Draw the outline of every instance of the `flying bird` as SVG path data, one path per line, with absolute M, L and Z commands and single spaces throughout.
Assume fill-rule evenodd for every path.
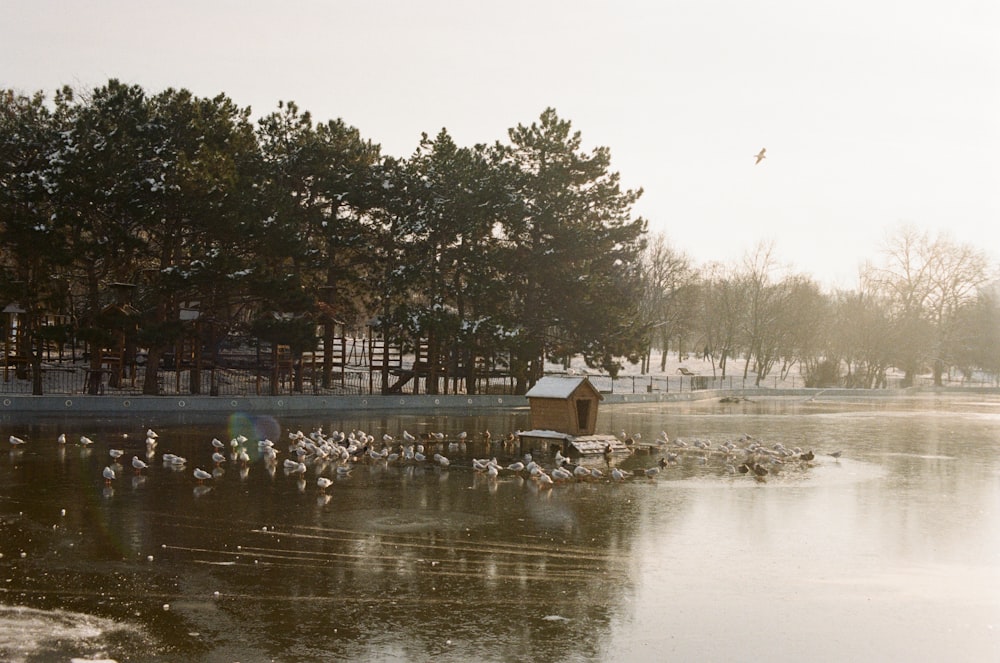
M 756 157 L 755 165 L 760 163 L 765 157 L 766 148 L 762 148 L 758 154 L 754 156 Z

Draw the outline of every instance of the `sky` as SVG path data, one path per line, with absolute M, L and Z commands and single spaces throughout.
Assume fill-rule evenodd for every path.
M 293 101 L 321 122 L 341 118 L 390 156 L 409 156 L 425 132 L 433 136 L 444 127 L 460 146 L 506 141 L 508 128 L 534 123 L 549 106 L 580 132 L 584 149 L 606 146 L 625 187 L 644 190 L 633 211 L 700 267 L 715 262 L 736 266 L 765 246 L 780 269 L 810 275 L 827 289 L 856 287 L 863 263 L 885 264 L 885 245 L 906 226 L 980 249 L 1000 267 L 1000 3 L 995 0 L 840 0 L 836 2 L 789 0 L 507 0 L 500 2 L 449 0 L 173 0 L 164 3 L 141 0 L 4 0 L 0 5 L 0 88 L 51 94 L 65 84 L 86 91 L 116 78 L 154 94 L 173 86 L 204 97 L 224 93 L 259 117 L 276 110 L 279 101 Z M 767 158 L 754 164 L 761 147 Z

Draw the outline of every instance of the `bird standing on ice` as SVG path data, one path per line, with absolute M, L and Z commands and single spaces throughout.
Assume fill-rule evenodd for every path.
M 766 148 L 762 148 L 756 156 L 755 154 L 756 162 L 755 160 L 755 165 L 759 164 L 762 160 L 766 158 L 765 156 Z
M 106 466 L 102 471 L 102 475 L 107 485 L 110 485 L 112 481 L 116 478 L 116 474 L 110 466 Z

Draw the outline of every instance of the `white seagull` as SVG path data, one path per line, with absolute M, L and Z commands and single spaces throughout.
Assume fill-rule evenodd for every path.
M 17 437 L 13 435 L 10 435 L 9 440 L 10 444 L 16 447 L 25 444 L 25 440 L 21 438 Z
M 762 148 L 760 151 L 755 157 L 756 158 L 755 165 L 759 164 L 762 160 L 766 158 L 765 156 L 766 148 Z

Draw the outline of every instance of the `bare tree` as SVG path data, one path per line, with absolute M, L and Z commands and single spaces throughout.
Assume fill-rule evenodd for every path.
M 717 365 L 721 372 L 721 377 L 725 379 L 728 360 L 737 353 L 741 327 L 746 312 L 746 300 L 742 288 L 742 284 L 733 270 L 714 262 L 706 268 L 699 299 L 699 311 L 698 316 L 700 337 L 708 349 L 714 375 Z
M 897 358 L 906 374 L 905 384 L 912 384 L 916 372 L 929 362 L 933 372 L 935 385 L 942 385 L 942 374 L 953 361 L 956 325 L 962 310 L 974 303 L 979 289 L 989 278 L 988 262 L 984 254 L 971 246 L 957 244 L 943 236 L 932 238 L 927 232 L 920 232 L 911 226 L 904 226 L 888 238 L 885 250 L 886 262 L 883 268 L 873 268 L 868 277 L 889 296 L 900 338 Z
M 752 254 L 746 256 L 739 278 L 746 301 L 746 314 L 743 320 L 743 336 L 746 353 L 743 378 L 747 379 L 751 362 L 755 362 L 756 382 L 757 387 L 777 358 L 767 337 L 769 332 L 773 332 L 780 296 L 779 290 L 772 286 L 771 276 L 776 267 L 773 257 L 773 243 L 760 243 Z
M 684 339 L 692 327 L 693 297 L 695 290 L 692 286 L 696 276 L 687 255 L 672 248 L 664 234 L 658 233 L 651 237 L 642 258 L 643 268 L 643 293 L 640 311 L 641 321 L 652 330 L 642 365 L 643 374 L 650 369 L 649 363 L 652 349 L 656 345 L 661 351 L 660 372 L 665 370 L 666 358 L 671 339 Z

